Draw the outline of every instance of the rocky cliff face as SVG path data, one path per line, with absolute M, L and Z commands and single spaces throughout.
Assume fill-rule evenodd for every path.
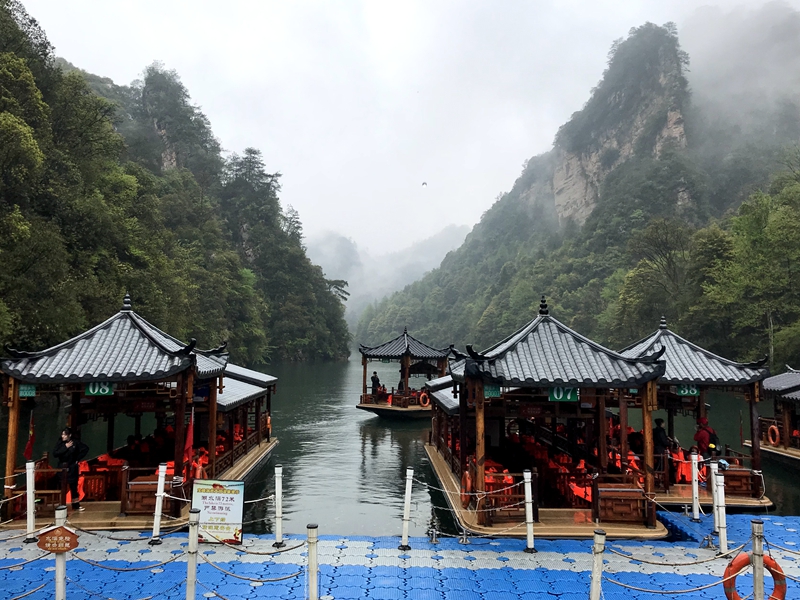
M 562 224 L 569 218 L 582 225 L 596 205 L 602 181 L 615 167 L 635 156 L 660 156 L 666 147 L 686 147 L 686 137 L 681 109 L 686 93 L 686 82 L 683 76 L 684 59 L 674 36 L 666 35 L 664 29 L 645 26 L 634 36 L 614 47 L 607 72 L 582 111 L 577 112 L 559 132 L 555 146 L 555 165 L 552 184 L 555 209 Z M 690 199 L 680 198 L 685 203 Z

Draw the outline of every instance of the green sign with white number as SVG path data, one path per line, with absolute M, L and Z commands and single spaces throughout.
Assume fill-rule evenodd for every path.
M 113 384 L 109 382 L 92 382 L 86 384 L 85 393 L 86 396 L 109 396 L 114 394 Z
M 36 394 L 36 386 L 33 384 L 19 384 L 19 397 L 34 397 Z
M 698 386 L 694 385 L 677 385 L 677 395 L 682 396 L 699 396 L 700 392 Z
M 499 398 L 501 394 L 499 385 L 492 385 L 484 384 L 484 398 Z
M 554 387 L 549 389 L 549 400 L 556 402 L 573 402 L 579 400 L 579 389 L 574 387 Z

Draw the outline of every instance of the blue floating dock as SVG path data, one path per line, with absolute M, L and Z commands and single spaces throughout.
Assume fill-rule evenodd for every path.
M 411 538 L 409 551 L 398 551 L 399 537 L 321 536 L 319 544 L 319 597 L 349 600 L 587 600 L 592 562 L 591 541 L 536 539 L 537 554 L 524 553 L 524 540 L 475 538 L 465 545 L 448 536 L 435 544 L 426 538 Z M 717 557 L 717 549 L 700 546 L 709 540 L 713 523 L 709 516 L 695 524 L 683 514 L 663 512 L 658 517 L 673 534 L 674 541 L 609 541 L 604 557 L 603 597 L 608 600 L 664 598 L 663 592 L 695 591 L 682 596 L 686 598 L 723 598 L 722 585 L 698 589 L 720 581 L 729 559 Z M 70 599 L 101 597 L 117 600 L 132 600 L 151 595 L 164 598 L 185 599 L 186 533 L 167 536 L 161 546 L 147 546 L 147 537 L 128 543 L 86 535 L 80 536 L 81 553 L 67 556 L 67 594 Z M 245 544 L 237 549 L 202 544 L 198 565 L 197 598 L 212 597 L 216 593 L 231 600 L 267 598 L 302 600 L 308 597 L 307 547 L 270 555 L 273 538 L 266 536 L 246 536 Z M 54 562 L 51 555 L 11 569 L 15 565 L 44 554 L 34 545 L 0 541 L 0 598 L 14 598 L 46 583 L 44 588 L 25 597 L 31 600 L 49 600 L 54 594 Z M 800 518 L 769 515 L 727 515 L 729 549 L 750 541 L 751 520 L 762 519 L 767 547 L 788 576 L 800 579 Z M 752 576 L 746 573 L 739 578 L 738 587 L 744 596 L 752 590 Z M 800 597 L 800 584 L 789 579 L 787 598 Z M 290 547 L 304 540 L 304 536 L 292 535 Z M 661 592 L 659 596 L 625 586 Z M 172 563 L 158 564 L 179 556 Z

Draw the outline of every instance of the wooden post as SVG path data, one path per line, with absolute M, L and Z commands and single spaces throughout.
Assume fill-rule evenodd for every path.
M 466 438 L 467 428 L 468 394 L 471 392 L 468 380 L 464 379 L 466 381 L 459 386 L 459 441 L 460 449 L 459 456 L 460 474 L 462 478 L 468 467 L 467 462 Z
M 257 432 L 257 440 L 259 447 L 263 440 L 262 417 L 262 407 L 263 397 L 259 396 L 255 401 L 255 420 Z
M 606 472 L 608 468 L 607 426 L 606 411 L 606 389 L 601 392 L 598 390 L 596 403 L 597 407 L 598 441 L 598 451 L 599 465 L 602 472 Z
M 626 458 L 629 449 L 628 440 L 628 410 L 627 401 L 624 397 L 624 390 L 620 389 L 618 390 L 619 396 L 619 407 L 620 429 L 620 451 L 622 456 Z
M 15 463 L 17 452 L 19 417 L 19 382 L 13 378 L 9 378 L 7 400 L 9 409 L 8 418 L 8 432 L 6 456 L 6 483 L 11 483 L 15 468 Z M 15 490 L 9 487 L 5 487 L 5 497 L 11 497 Z
M 178 379 L 178 394 L 174 402 L 174 418 L 175 422 L 174 431 L 175 436 L 174 443 L 174 476 L 183 476 L 184 472 L 184 460 L 183 453 L 185 441 L 185 423 L 186 401 L 186 376 L 181 374 Z M 177 506 L 177 502 L 173 502 L 173 507 Z M 172 516 L 178 516 L 176 513 Z
M 445 359 L 440 359 L 438 362 L 438 370 L 439 368 L 438 376 L 440 377 L 444 377 L 447 373 L 447 362 L 448 364 L 447 358 L 443 358 Z
M 791 425 L 791 403 L 788 401 L 784 401 L 782 411 L 782 428 L 783 432 L 782 441 L 783 448 L 789 448 L 790 444 L 792 430 Z
M 656 379 L 646 382 L 645 393 L 642 403 L 642 429 L 644 440 L 644 450 L 645 494 L 652 494 L 654 490 L 654 445 L 652 425 L 652 411 L 657 409 L 657 386 Z
M 267 414 L 268 422 L 267 437 L 267 441 L 271 441 L 271 396 L 273 389 L 271 386 L 267 391 Z
M 362 355 L 363 376 L 362 393 L 362 402 L 364 402 L 364 397 L 367 393 L 367 366 L 368 362 L 366 356 Z
M 479 511 L 486 507 L 485 499 L 481 499 L 481 494 L 485 493 L 485 420 L 483 380 L 473 380 L 472 385 L 475 395 L 476 417 L 476 476 L 474 484 L 474 491 L 478 494 L 476 506 Z M 487 512 L 478 512 L 478 522 L 483 525 L 487 522 Z
M 754 470 L 761 470 L 761 444 L 759 418 L 758 408 L 757 405 L 760 399 L 761 383 L 757 382 L 750 385 L 750 415 L 751 437 L 751 468 Z
M 401 367 L 403 371 L 402 375 L 404 384 L 404 395 L 410 396 L 409 389 L 409 374 L 411 363 L 411 358 L 409 355 L 405 355 L 401 362 Z
M 218 386 L 214 383 L 210 384 L 209 403 L 209 430 L 208 434 L 209 444 L 209 474 L 213 479 L 216 475 L 216 459 L 217 415 L 217 400 Z

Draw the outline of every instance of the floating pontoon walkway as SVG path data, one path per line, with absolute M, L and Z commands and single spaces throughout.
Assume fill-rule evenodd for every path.
M 523 553 L 525 541 L 471 538 L 466 546 L 447 536 L 435 545 L 426 538 L 410 538 L 410 551 L 398 550 L 399 537 L 321 536 L 319 544 L 319 597 L 346 600 L 587 600 L 589 591 L 592 560 L 591 541 L 536 539 L 537 554 Z M 716 549 L 698 548 L 698 540 L 710 533 L 709 519 L 695 525 L 679 514 L 658 514 L 688 540 L 681 542 L 612 542 L 606 545 L 602 589 L 605 600 L 644 600 L 658 597 L 718 599 L 723 597 L 721 578 L 730 558 L 718 558 Z M 149 597 L 185 599 L 187 534 L 166 535 L 161 546 L 149 546 L 145 534 L 120 540 L 121 534 L 93 535 L 79 532 L 79 549 L 67 555 L 67 597 L 71 599 L 107 598 L 131 600 Z M 244 546 L 235 548 L 202 544 L 198 562 L 197 597 L 223 597 L 230 600 L 269 598 L 300 600 L 308 598 L 305 535 L 286 537 L 288 551 L 271 555 L 274 536 L 246 536 Z M 33 544 L 23 544 L 21 539 L 0 539 L 0 573 L 4 598 L 13 598 L 44 586 L 25 597 L 31 600 L 50 600 L 54 594 L 54 561 L 51 555 L 35 560 L 45 554 Z M 798 534 L 800 518 L 770 516 L 762 518 L 770 553 L 791 579 L 800 577 Z M 731 515 L 728 520 L 730 549 L 747 542 L 750 536 L 750 515 Z M 738 577 L 738 588 L 743 596 L 753 588 L 751 572 Z M 800 584 L 789 578 L 787 598 L 798 598 Z M 637 591 L 623 585 L 654 591 L 660 595 Z M 772 580 L 766 577 L 766 593 L 771 590 Z

